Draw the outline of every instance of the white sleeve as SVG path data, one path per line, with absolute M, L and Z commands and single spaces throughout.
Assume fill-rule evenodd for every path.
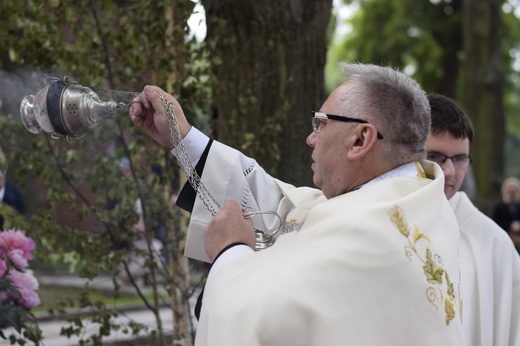
M 204 236 L 207 226 L 212 218 L 212 211 L 208 210 L 208 204 L 216 213 L 227 201 L 236 200 L 240 205 L 250 206 L 258 210 L 277 211 L 281 200 L 283 196 L 275 180 L 262 169 L 255 161 L 236 150 L 217 141 L 213 141 L 206 161 L 201 179 L 203 184 L 210 196 L 203 203 L 199 194 L 195 200 L 190 220 L 186 242 L 185 255 L 191 258 L 211 262 L 205 251 L 204 244 Z M 269 215 L 257 215 L 253 219 L 255 226 L 263 230 L 271 230 L 280 224 L 278 219 Z
M 255 253 L 255 251 L 246 245 L 236 245 L 222 253 L 212 265 L 209 273 L 207 279 L 206 284 L 208 284 L 220 269 L 227 264 L 237 259 L 250 254 Z
M 276 212 L 282 220 L 270 214 L 257 214 L 253 219 L 254 226 L 271 234 L 281 227 L 280 222 L 284 223 L 289 212 L 297 205 L 305 205 L 325 198 L 320 190 L 308 188 L 296 188 L 290 184 L 286 184 L 273 178 L 253 159 L 246 156 L 238 151 L 217 141 L 213 141 L 210 146 L 208 156 L 205 162 L 201 178 L 204 189 L 200 187 L 194 202 L 188 228 L 184 256 L 207 262 L 211 262 L 204 248 L 204 237 L 206 229 L 214 214 L 228 201 L 234 200 L 243 206 L 252 207 L 258 211 Z M 193 127 L 184 139 L 188 154 L 194 168 L 208 145 L 209 138 Z M 298 219 L 302 214 L 306 214 L 309 208 L 305 207 L 302 212 L 298 212 Z M 301 223 L 296 223 L 295 228 L 301 227 Z M 277 236 L 282 232 L 278 232 Z

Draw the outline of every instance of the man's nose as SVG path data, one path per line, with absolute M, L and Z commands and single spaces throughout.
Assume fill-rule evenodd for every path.
M 314 131 L 312 131 L 308 136 L 306 140 L 306 142 L 309 146 L 314 148 L 315 142 L 317 137 L 317 133 Z
M 445 176 L 448 177 L 450 177 L 454 176 L 455 172 L 455 168 L 453 162 L 450 158 L 447 158 L 445 162 L 443 163 L 442 163 L 441 167 Z

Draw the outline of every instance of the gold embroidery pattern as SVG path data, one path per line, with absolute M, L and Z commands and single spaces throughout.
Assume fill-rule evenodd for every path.
M 446 325 L 449 325 L 450 321 L 455 317 L 454 301 L 456 301 L 456 297 L 453 285 L 448 274 L 443 267 L 442 258 L 438 255 L 431 252 L 430 248 L 427 248 L 423 257 L 420 253 L 416 246 L 421 239 L 431 243 L 431 241 L 428 236 L 420 232 L 418 226 L 414 224 L 414 235 L 410 240 L 410 228 L 407 222 L 403 210 L 397 205 L 388 211 L 389 218 L 393 224 L 406 239 L 408 243 L 404 248 L 405 254 L 411 262 L 414 255 L 424 264 L 422 266 L 427 282 L 432 285 L 426 289 L 426 296 L 429 302 L 438 310 L 440 306 L 444 306 L 444 310 L 446 314 Z
M 415 161 L 415 165 L 418 172 L 417 177 L 422 178 L 428 178 L 426 172 L 425 172 L 423 167 L 422 166 L 419 162 Z

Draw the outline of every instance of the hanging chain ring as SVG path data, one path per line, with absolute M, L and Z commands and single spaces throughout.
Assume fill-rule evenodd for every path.
M 275 240 L 274 235 L 279 232 L 283 225 L 283 221 L 281 217 L 278 213 L 271 211 L 267 211 L 257 210 L 252 206 L 247 206 L 242 208 L 243 215 L 245 219 L 250 219 L 259 214 L 263 214 L 272 215 L 277 217 L 280 223 L 277 229 L 273 232 L 267 232 L 260 229 L 261 228 L 254 227 L 256 241 L 255 244 L 255 251 L 263 250 L 273 245 Z

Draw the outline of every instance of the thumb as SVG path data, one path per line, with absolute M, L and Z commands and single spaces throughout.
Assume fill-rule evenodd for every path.
M 188 122 L 185 116 L 181 106 L 177 100 L 171 95 L 167 93 L 160 88 L 156 86 L 146 86 L 144 89 L 146 97 L 151 104 L 158 114 L 164 114 L 166 119 L 166 110 L 163 112 L 157 112 L 159 110 L 165 109 L 165 103 L 163 98 L 167 100 L 170 104 L 172 108 L 179 127 L 179 130 L 181 134 L 181 137 L 185 137 L 191 128 L 191 126 Z

